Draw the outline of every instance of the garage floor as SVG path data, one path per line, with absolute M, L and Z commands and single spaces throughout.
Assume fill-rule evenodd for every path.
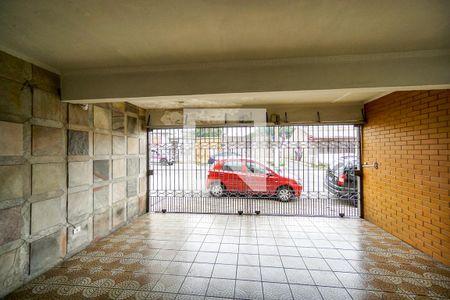
M 80 298 L 107 299 L 203 299 L 229 298 L 260 299 L 429 299 L 450 297 L 450 268 L 433 260 L 377 227 L 361 219 L 354 219 L 221 215 L 149 214 L 142 217 L 69 259 L 10 295 L 10 299 L 36 298 L 43 299 L 76 299 Z

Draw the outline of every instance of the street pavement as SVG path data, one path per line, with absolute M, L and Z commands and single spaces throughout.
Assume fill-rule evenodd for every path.
M 259 210 L 261 214 L 290 215 L 338 216 L 343 213 L 347 216 L 359 217 L 359 209 L 348 201 L 336 198 L 328 192 L 325 185 L 326 175 L 324 168 L 301 165 L 301 167 L 279 170 L 279 174 L 296 180 L 304 186 L 302 196 L 285 203 L 272 198 L 258 197 L 242 197 L 229 195 L 219 198 L 211 197 L 206 186 L 208 171 L 211 166 L 207 164 L 188 164 L 176 163 L 170 166 L 153 165 L 154 175 L 149 177 L 150 197 L 150 206 L 152 211 L 158 211 L 165 209 L 170 212 L 215 213 L 228 213 L 232 214 L 242 211 L 246 214 L 251 214 Z

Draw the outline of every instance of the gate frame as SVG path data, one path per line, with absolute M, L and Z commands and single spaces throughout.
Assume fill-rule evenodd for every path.
M 358 154 L 359 158 L 358 163 L 358 174 L 354 175 L 358 177 L 359 197 L 358 209 L 359 215 L 353 218 L 357 218 L 364 219 L 364 203 L 362 158 L 363 136 L 363 127 L 365 123 L 364 121 L 335 122 L 323 121 L 319 121 L 315 122 L 299 122 L 272 124 L 267 124 L 267 126 L 279 127 L 286 126 L 302 126 L 335 125 L 352 125 L 358 128 L 359 145 L 358 150 Z M 156 129 L 183 129 L 184 126 L 171 125 L 165 126 L 151 126 L 150 115 L 149 115 L 147 120 L 146 129 L 146 175 L 146 213 L 150 213 L 150 176 L 152 176 L 153 170 L 150 170 L 149 162 L 150 158 L 150 141 L 149 137 L 151 132 Z M 237 127 L 257 127 L 253 124 L 245 123 L 235 123 L 231 124 L 223 123 L 225 124 L 201 125 L 196 128 L 214 128 Z M 189 212 L 170 212 L 173 213 L 198 214 L 210 214 L 233 215 L 235 213 L 205 213 L 199 212 L 195 213 Z M 336 216 L 304 216 L 307 217 L 325 217 L 336 218 Z M 282 215 L 288 217 L 303 216 L 301 215 Z M 269 216 L 273 214 L 264 214 Z

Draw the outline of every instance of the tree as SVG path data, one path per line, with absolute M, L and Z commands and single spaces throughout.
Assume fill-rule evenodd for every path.
M 265 134 L 269 139 L 273 141 L 276 137 L 276 133 L 278 133 L 278 137 L 280 137 L 283 141 L 289 139 L 293 135 L 295 130 L 293 126 L 286 126 L 280 127 L 282 126 L 277 127 L 273 126 L 267 126 L 269 127 L 264 127 L 265 133 Z
M 195 128 L 195 137 L 210 137 L 208 138 L 215 137 L 219 137 L 222 135 L 223 129 L 224 128 Z

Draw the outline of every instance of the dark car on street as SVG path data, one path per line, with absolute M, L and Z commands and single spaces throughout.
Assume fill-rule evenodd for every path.
M 336 198 L 348 202 L 356 207 L 358 206 L 358 197 L 359 199 L 357 176 L 355 175 L 355 171 L 357 168 L 357 164 L 355 159 L 351 158 L 346 158 L 341 160 L 335 165 L 327 170 L 325 182 L 329 192 Z

